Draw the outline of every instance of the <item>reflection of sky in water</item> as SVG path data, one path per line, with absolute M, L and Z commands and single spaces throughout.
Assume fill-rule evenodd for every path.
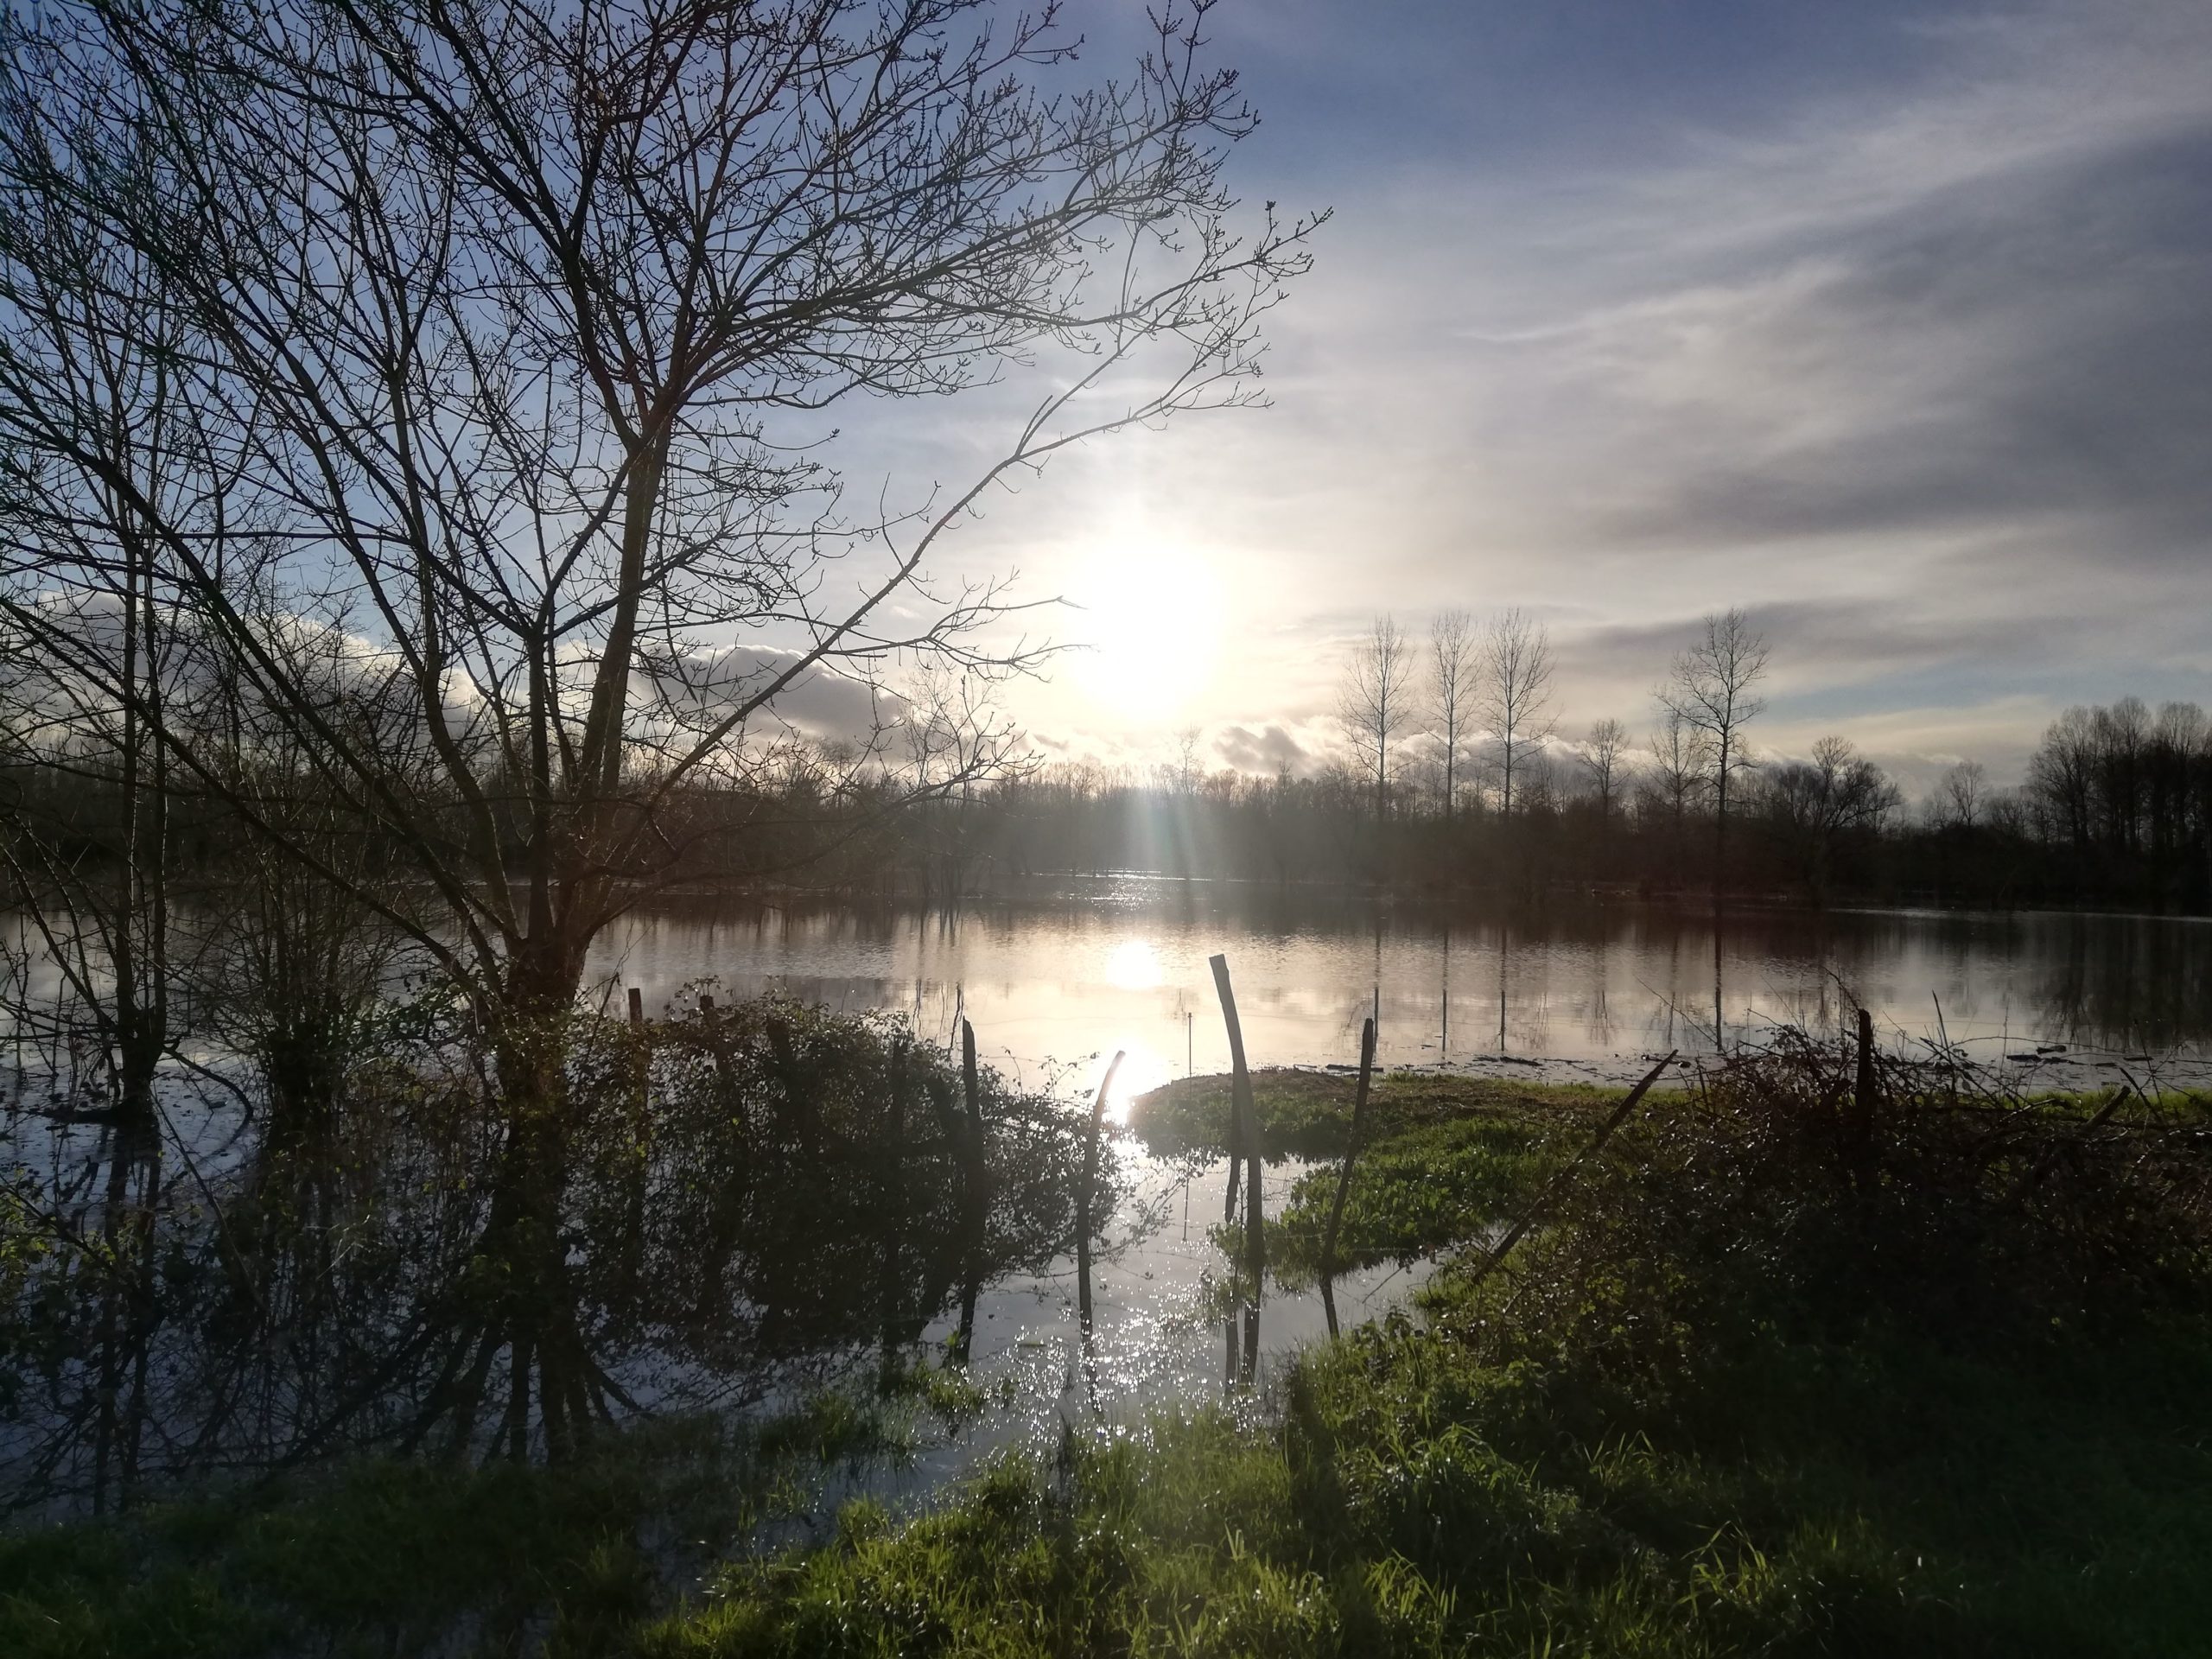
M 655 1005 L 711 976 L 736 995 L 774 985 L 845 1011 L 900 1010 L 935 1041 L 969 1014 L 986 1058 L 1074 1101 L 1094 1089 L 1112 1050 L 1126 1052 L 1109 1109 L 1122 1122 L 1133 1096 L 1186 1071 L 1224 1069 L 1228 1052 L 1207 957 L 1230 957 L 1249 1055 L 1256 1065 L 1350 1061 L 1363 1016 L 1380 1011 L 1382 1059 L 1396 1064 L 1540 1056 L 1608 1076 L 1639 1072 L 1650 1049 L 1703 1046 L 1713 1016 L 1716 953 L 1709 920 L 1646 908 L 1553 906 L 1541 918 L 1327 893 L 1112 879 L 980 907 L 957 918 L 893 908 L 692 906 L 633 916 L 604 942 L 591 964 L 603 988 L 635 983 Z M 1783 1020 L 1832 1029 L 1859 1000 L 1907 1038 L 1944 1028 L 1991 1058 L 2041 1042 L 2075 1046 L 2053 1082 L 2103 1082 L 2087 1048 L 2193 1054 L 2201 1082 L 2212 1021 L 2212 924 L 2133 918 L 1764 912 L 1733 919 L 1717 954 L 1719 1007 L 1732 1032 Z M 1210 1285 L 1224 1267 L 1208 1231 L 1221 1218 L 1223 1167 L 1184 1173 L 1121 1141 L 1136 1189 L 1113 1217 L 1096 1274 L 1097 1329 L 1087 1351 L 1077 1329 L 1071 1263 L 1060 1255 L 1039 1274 L 1006 1272 L 978 1287 L 974 1366 L 999 1407 L 954 1433 L 926 1435 L 906 1472 L 860 1478 L 918 1495 L 1000 1445 L 1052 1446 L 1065 1424 L 1135 1423 L 1146 1404 L 1219 1398 L 1229 1359 Z M 790 1310 L 836 1332 L 804 1354 L 725 1351 L 654 1333 L 607 1357 L 641 1407 L 778 1400 L 810 1378 L 872 1372 L 868 1284 L 798 1274 Z M 191 1205 L 250 1174 L 258 1136 L 222 1096 L 185 1093 L 164 1110 L 162 1168 L 171 1230 L 207 1229 Z M 6 1120 L 0 1154 L 96 1199 L 111 1131 L 19 1113 Z M 1268 1296 L 1259 1331 L 1262 1391 L 1288 1351 L 1323 1332 L 1323 1310 L 1313 1294 Z M 1420 1276 L 1383 1267 L 1350 1276 L 1338 1298 L 1347 1324 L 1373 1317 Z M 27 1419 L 0 1428 L 0 1483 L 53 1424 Z M 925 1351 L 934 1351 L 957 1319 L 940 1286 L 915 1310 Z M 1267 1171 L 1268 1208 L 1285 1201 L 1296 1171 L 1281 1165 Z
M 2033 1043 L 2202 1053 L 2212 1034 L 2212 923 L 2072 914 L 1764 911 L 1731 917 L 1716 959 L 1710 918 L 1634 906 L 1554 906 L 1539 917 L 1453 908 L 1439 903 L 1142 878 L 1108 878 L 987 904 L 962 913 L 800 906 L 643 912 L 625 920 L 593 956 L 594 976 L 641 986 L 652 1003 L 705 976 L 743 992 L 774 985 L 841 1008 L 903 1010 L 924 1033 L 944 1038 L 962 1011 L 975 1023 L 982 1052 L 1033 1078 L 1050 1062 L 1074 1067 L 1068 1085 L 1094 1084 L 1114 1048 L 1127 1051 L 1112 1103 L 1119 1119 L 1129 1097 L 1187 1070 L 1225 1070 L 1228 1048 L 1206 958 L 1227 952 L 1253 1065 L 1341 1063 L 1356 1057 L 1359 1021 L 1376 1008 L 1385 1064 L 1465 1062 L 1502 1054 L 1625 1064 L 1656 1048 L 1709 1048 L 1716 1002 L 1732 1035 L 1789 1022 L 1830 1031 L 1862 1001 L 1885 1031 L 1910 1039 L 1946 1032 L 1986 1058 Z
M 1046 1276 L 1014 1276 L 991 1287 L 980 1300 L 972 1368 L 987 1393 L 1001 1376 L 1013 1381 L 1007 1406 L 948 1440 L 925 1442 L 906 1485 L 919 1491 L 973 1465 L 980 1455 L 1010 1444 L 1050 1453 L 1065 1420 L 1077 1426 L 1102 1421 L 1128 1427 L 1151 1406 L 1198 1406 L 1223 1398 L 1227 1367 L 1225 1332 L 1207 1292 L 1225 1266 L 1207 1230 L 1220 1220 L 1225 1162 L 1211 1165 L 1187 1181 L 1128 1147 L 1141 1162 L 1137 1190 L 1108 1228 L 1109 1246 L 1094 1265 L 1096 1319 L 1088 1351 L 1082 1341 L 1071 1264 L 1063 1260 Z M 1288 1355 L 1327 1334 L 1325 1315 L 1318 1293 L 1284 1294 L 1271 1290 L 1262 1310 L 1256 1387 L 1264 1393 Z M 1348 1328 L 1377 1318 L 1427 1277 L 1433 1264 L 1421 1261 L 1404 1269 L 1384 1264 L 1346 1274 L 1336 1287 L 1338 1317 Z M 1287 1160 L 1267 1166 L 1265 1212 L 1279 1215 L 1305 1165 Z M 953 1327 L 949 1315 L 930 1325 L 924 1341 L 941 1341 Z

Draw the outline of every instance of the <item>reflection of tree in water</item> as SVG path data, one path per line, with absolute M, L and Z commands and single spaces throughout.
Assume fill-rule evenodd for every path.
M 2212 1039 L 2212 955 L 2188 931 L 2170 923 L 2130 918 L 2068 918 L 2045 946 L 2036 951 L 2035 1014 L 2042 1022 L 2037 1033 L 2092 1046 L 2158 1051 L 2180 1045 L 2202 1045 Z
M 649 1027 L 587 1023 L 574 1038 L 567 1106 L 556 1122 L 500 1121 L 474 1067 L 385 1065 L 363 1071 L 327 1112 L 258 1121 L 249 1149 L 217 1169 L 178 1170 L 154 1146 L 114 1138 L 26 1198 L 1 1266 L 0 1387 L 7 1389 L 0 1475 L 18 1506 L 99 1504 L 168 1475 L 280 1466 L 346 1448 L 455 1455 L 562 1455 L 632 1411 L 745 1402 L 900 1352 L 993 1277 L 1043 1268 L 1071 1240 L 1075 1134 L 1052 1103 L 981 1076 L 985 1158 L 976 1185 L 958 1071 L 892 1026 L 771 1004 L 697 1013 Z

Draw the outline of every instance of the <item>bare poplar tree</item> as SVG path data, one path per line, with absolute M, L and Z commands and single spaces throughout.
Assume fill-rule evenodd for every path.
M 1187 797 L 1194 794 L 1203 769 L 1200 765 L 1200 749 L 1204 729 L 1192 724 L 1179 729 L 1175 734 L 1174 787 L 1177 793 Z
M 1414 721 L 1412 652 L 1394 618 L 1386 613 L 1376 617 L 1368 632 L 1350 649 L 1339 689 L 1338 716 L 1363 768 L 1372 780 L 1377 823 L 1386 820 L 1393 769 L 1393 745 Z
M 1713 876 L 1716 903 L 1723 889 L 1731 783 L 1734 774 L 1751 766 L 1742 728 L 1766 707 L 1753 690 L 1765 676 L 1770 648 L 1738 608 L 1704 617 L 1700 639 L 1675 658 L 1669 678 L 1655 694 L 1669 713 L 1701 738 L 1716 810 Z
M 1969 829 L 1975 827 L 1984 814 L 1989 793 L 1986 768 L 1980 762 L 1962 760 L 1948 770 L 1940 783 L 1935 802 L 1939 823 Z
M 1553 728 L 1550 686 L 1554 667 L 1547 629 L 1515 607 L 1492 620 L 1483 641 L 1479 709 L 1497 743 L 1501 776 L 1501 813 L 1509 817 L 1512 812 L 1516 772 L 1532 751 L 1540 747 Z
M 1608 718 L 1592 724 L 1577 758 L 1596 796 L 1601 823 L 1610 823 L 1618 798 L 1628 781 L 1625 775 L 1629 736 L 1626 728 L 1618 720 Z
M 14 459 L 0 515 L 0 608 L 29 648 L 105 705 L 136 711 L 179 779 L 221 798 L 246 828 L 335 882 L 349 880 L 233 785 L 237 768 L 162 708 L 108 639 L 76 629 L 53 601 L 139 546 L 156 611 L 236 665 L 242 747 L 293 752 L 334 808 L 389 848 L 414 880 L 361 896 L 441 964 L 487 1022 L 512 1096 L 557 1088 L 560 1050 L 531 1033 L 570 1007 L 599 929 L 679 868 L 720 820 L 683 810 L 686 791 L 772 775 L 790 759 L 789 693 L 841 683 L 878 710 L 849 764 L 884 768 L 899 714 L 880 677 L 931 658 L 985 682 L 1034 661 L 1034 645 L 988 644 L 1012 603 L 1001 583 L 940 588 L 926 563 L 993 487 L 1099 433 L 1255 400 L 1260 321 L 1303 264 L 1310 221 L 1237 227 L 1222 168 L 1254 121 L 1230 72 L 1205 60 L 1202 3 L 1160 12 L 1154 47 L 1132 74 L 1071 92 L 1072 41 L 1049 16 L 1003 20 L 975 0 L 760 8 L 671 0 L 569 10 L 540 0 L 89 3 L 11 22 L 0 94 L 0 433 Z M 1004 447 L 950 490 L 871 511 L 851 506 L 822 448 L 828 411 L 845 399 L 944 397 L 1033 367 L 1040 391 L 1010 416 Z M 104 328 L 163 345 L 124 403 L 82 372 L 87 342 Z M 159 376 L 191 474 L 184 488 L 149 481 L 142 410 Z M 72 295 L 89 248 L 128 250 L 156 278 L 136 289 L 96 269 L 88 300 Z
M 1479 649 L 1471 617 L 1465 609 L 1451 609 L 1440 613 L 1431 622 L 1428 646 L 1429 711 L 1441 753 L 1443 813 L 1447 824 L 1453 817 L 1458 798 L 1459 761 L 1479 687 Z
M 1707 766 L 1703 737 L 1674 709 L 1666 708 L 1661 723 L 1650 736 L 1649 744 L 1654 759 L 1652 782 L 1667 814 L 1678 846 L 1690 803 L 1703 788 Z

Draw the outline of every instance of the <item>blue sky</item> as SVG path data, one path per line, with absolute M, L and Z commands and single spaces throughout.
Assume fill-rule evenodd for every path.
M 1007 701 L 1048 753 L 1145 760 L 1179 727 L 1200 725 L 1217 760 L 1329 754 L 1335 664 L 1375 610 L 1419 628 L 1437 607 L 1522 606 L 1547 621 L 1559 652 L 1561 736 L 1608 715 L 1647 725 L 1651 687 L 1702 611 L 1743 604 L 1776 646 L 1765 745 L 1784 753 L 1842 730 L 1917 785 L 1962 754 L 2012 776 L 2044 723 L 2068 702 L 2212 696 L 2212 6 L 2189 0 L 1972 6 L 1807 3 L 1440 3 L 1229 0 L 1211 31 L 1264 116 L 1230 169 L 1243 196 L 1333 211 L 1309 276 L 1272 327 L 1271 410 L 1116 439 L 1071 457 L 963 536 L 955 562 L 971 569 L 1021 569 L 1024 592 L 1078 601 L 1051 631 L 1097 649 Z M 1102 66 L 1129 51 L 1135 0 L 1069 6 Z

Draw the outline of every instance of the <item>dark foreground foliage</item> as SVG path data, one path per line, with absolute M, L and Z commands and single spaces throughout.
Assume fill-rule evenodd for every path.
M 982 1286 L 1011 1272 L 1041 1269 L 1070 1246 L 1080 1119 L 1058 1099 L 982 1070 L 971 1112 L 958 1062 L 893 1020 L 850 1018 L 775 998 L 713 1007 L 688 994 L 668 1017 L 638 1024 L 578 1016 L 563 1033 L 567 1064 L 560 1106 L 517 1109 L 502 1097 L 454 1015 L 437 1007 L 399 1009 L 409 1033 L 384 1039 L 317 1109 L 270 1108 L 217 1120 L 223 1150 L 213 1156 L 152 1132 L 77 1133 L 44 1171 L 0 1171 L 0 1517 L 117 1508 L 350 1455 L 475 1461 L 497 1454 L 578 1458 L 630 1420 L 731 1399 L 779 1398 L 907 1355 L 941 1315 L 971 1330 Z M 1101 1159 L 1104 1213 L 1122 1192 L 1121 1161 Z
M 1945 1071 L 1885 1067 L 1863 1113 L 1846 1056 L 1796 1043 L 1661 1096 L 1599 1157 L 1573 1164 L 1588 1122 L 1571 1109 L 1548 1134 L 1478 1101 L 1382 1141 L 1368 1171 L 1379 1214 L 1402 1207 L 1391 1189 L 1465 1181 L 1471 1148 L 1490 1160 L 1505 1214 L 1536 1204 L 1542 1224 L 1497 1272 L 1451 1267 L 1430 1284 L 1420 1319 L 1401 1317 L 1309 1355 L 1256 1414 L 1239 1407 L 1077 1438 L 1053 1469 L 1004 1464 L 928 1516 L 899 1525 L 867 1503 L 846 1507 L 833 1542 L 806 1551 L 737 1559 L 679 1605 L 611 1613 L 550 1543 L 537 1633 L 553 1651 L 658 1654 L 2162 1655 L 2202 1651 L 2212 1613 L 2212 1462 L 2200 1428 L 2212 1377 L 2212 1159 L 2197 1103 L 1981 1096 Z M 9 1571 L 6 1634 L 29 1653 L 173 1650 L 78 1618 L 76 1646 L 39 1636 L 60 1593 L 18 1564 Z M 1497 1219 L 1479 1198 L 1433 1211 L 1434 1227 L 1463 1236 Z M 618 1514 L 607 1548 L 635 1549 L 639 1534 Z

